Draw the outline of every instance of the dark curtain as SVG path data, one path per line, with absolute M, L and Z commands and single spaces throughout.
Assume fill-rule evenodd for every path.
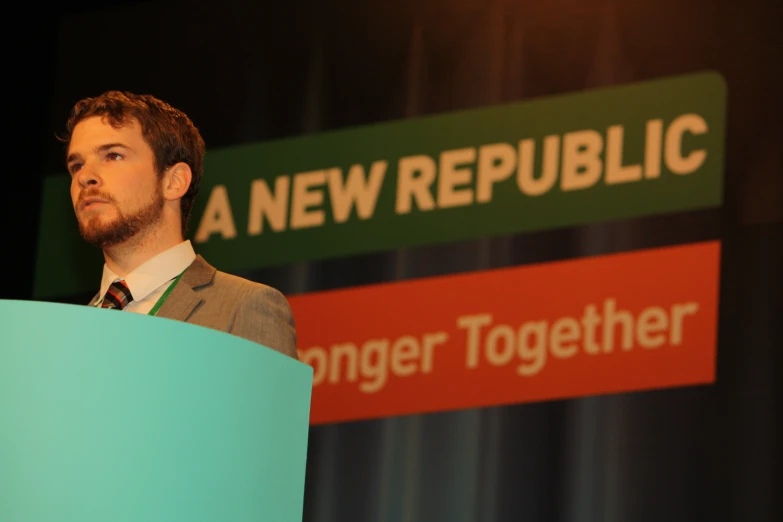
M 34 13 L 27 19 L 37 32 L 29 40 L 46 46 L 35 54 L 46 94 L 33 99 L 19 74 L 18 98 L 31 100 L 26 114 L 39 118 L 30 139 L 38 153 L 26 165 L 24 190 L 35 196 L 36 178 L 62 170 L 61 151 L 52 136 L 62 126 L 73 101 L 112 88 L 154 93 L 191 115 L 212 148 L 489 105 L 710 69 L 722 73 L 729 87 L 724 206 L 716 209 L 298 264 L 239 274 L 275 286 L 287 294 L 570 258 L 712 239 L 723 240 L 716 384 L 712 385 L 383 419 L 312 427 L 309 440 L 304 520 L 309 522 L 628 521 L 780 521 L 780 385 L 783 302 L 783 138 L 780 93 L 783 45 L 779 2 L 552 0 L 548 2 L 477 0 L 318 3 L 310 1 L 274 4 L 223 0 L 216 2 L 125 2 L 113 6 L 61 6 L 41 23 Z M 29 275 L 14 294 L 27 299 L 32 275 L 20 257 L 20 273 Z M 16 229 L 20 243 L 37 233 L 32 212 L 28 229 Z

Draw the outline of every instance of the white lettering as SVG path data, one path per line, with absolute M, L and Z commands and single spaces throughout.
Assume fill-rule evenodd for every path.
M 237 233 L 229 201 L 226 187 L 223 185 L 216 185 L 212 190 L 194 238 L 195 243 L 205 243 L 213 233 L 219 233 L 223 239 L 231 239 L 236 237 Z
M 325 212 L 321 209 L 311 209 L 311 207 L 318 206 L 323 204 L 323 194 L 322 190 L 310 190 L 319 185 L 323 185 L 326 180 L 326 172 L 323 170 L 301 173 L 294 176 L 294 182 L 292 200 L 292 209 L 290 219 L 290 226 L 294 229 L 322 226 L 325 220 Z
M 470 205 L 473 201 L 473 190 L 467 187 L 457 188 L 458 185 L 464 185 L 470 183 L 473 172 L 468 168 L 459 168 L 462 164 L 476 162 L 476 148 L 464 148 L 442 152 L 440 158 L 440 170 L 438 178 L 438 207 L 443 208 Z
M 436 178 L 436 166 L 434 160 L 426 154 L 401 158 L 399 162 L 397 194 L 395 210 L 397 214 L 406 214 L 411 212 L 412 204 L 414 198 L 419 209 L 423 211 L 435 209 L 435 203 L 430 188 Z
M 388 353 L 389 343 L 388 339 L 381 339 L 379 340 L 369 340 L 362 345 L 360 366 L 362 376 L 371 379 L 370 381 L 362 381 L 359 385 L 360 392 L 369 393 L 376 392 L 385 386 L 388 376 Z
M 665 310 L 660 307 L 655 306 L 646 308 L 637 316 L 636 331 L 637 343 L 644 348 L 653 348 L 661 346 L 666 340 L 666 336 L 664 332 L 668 327 L 668 317 Z
M 542 368 L 546 361 L 547 335 L 547 323 L 544 321 L 531 321 L 523 324 L 519 330 L 519 345 L 518 350 L 520 358 L 523 362 L 517 368 L 517 374 L 524 376 L 531 376 L 537 374 Z M 531 337 L 534 339 L 532 344 L 527 341 Z M 530 363 L 528 366 L 524 363 Z
M 480 340 L 479 334 L 481 325 L 482 326 L 492 323 L 492 316 L 489 314 L 480 314 L 476 315 L 462 316 L 457 318 L 457 324 L 458 328 L 468 328 L 467 335 L 466 368 L 477 368 L 479 360 Z
M 485 203 L 492 200 L 493 190 L 494 185 L 499 182 L 507 179 L 511 176 L 516 162 L 516 152 L 511 145 L 504 143 L 498 143 L 483 146 L 479 148 L 478 159 L 477 177 L 476 200 L 480 203 Z
M 647 121 L 645 143 L 645 154 L 644 175 L 646 179 L 654 179 L 659 177 L 661 172 L 661 161 L 663 133 L 663 122 L 660 118 Z
M 507 364 L 514 357 L 515 344 L 514 340 L 515 332 L 509 325 L 500 324 L 489 330 L 486 340 L 485 353 L 488 362 L 495 366 L 501 366 Z
M 517 176 L 517 183 L 520 190 L 525 194 L 531 196 L 537 196 L 546 193 L 553 187 L 557 180 L 559 163 L 560 139 L 558 135 L 545 136 L 543 149 L 542 172 L 540 177 L 536 178 L 534 173 L 535 155 L 535 141 L 531 139 L 522 140 L 519 144 L 519 162 Z
M 679 345 L 682 343 L 683 335 L 683 328 L 684 317 L 687 315 L 695 315 L 699 308 L 698 303 L 690 302 L 683 304 L 676 304 L 671 307 L 671 328 L 669 342 L 672 345 Z
M 592 129 L 566 133 L 563 138 L 563 154 L 561 178 L 561 187 L 563 191 L 569 191 L 589 188 L 596 184 L 601 177 L 602 169 L 602 162 L 600 156 L 603 146 L 602 135 Z
M 687 131 L 693 134 L 703 134 L 707 132 L 708 128 L 704 119 L 700 116 L 696 114 L 685 114 L 675 119 L 669 126 L 666 133 L 665 142 L 665 160 L 667 168 L 673 173 L 683 175 L 691 173 L 698 169 L 706 159 L 707 152 L 702 149 L 692 151 L 686 156 L 682 156 L 682 144 L 683 134 Z
M 550 340 L 550 350 L 553 356 L 562 359 L 569 358 L 575 355 L 578 350 L 578 346 L 577 342 L 581 336 L 579 323 L 573 317 L 564 317 L 555 321 L 551 327 Z
M 288 200 L 290 185 L 290 176 L 280 176 L 275 179 L 274 197 L 270 192 L 267 182 L 262 179 L 256 180 L 252 183 L 251 188 L 248 228 L 248 235 L 253 236 L 261 234 L 263 230 L 263 219 L 265 215 L 272 229 L 279 232 L 285 230 L 286 226 L 288 207 Z
M 605 182 L 608 184 L 614 184 L 638 181 L 642 179 L 642 166 L 637 164 L 623 166 L 623 160 L 624 128 L 622 125 L 613 125 L 607 129 L 607 141 Z
M 433 368 L 433 352 L 435 347 L 445 343 L 448 339 L 448 334 L 445 332 L 438 332 L 430 334 L 425 334 L 423 338 L 423 352 L 421 368 L 422 373 L 431 373 Z
M 604 303 L 604 308 L 603 317 L 604 321 L 603 328 L 603 349 L 605 353 L 609 353 L 613 351 L 614 347 L 614 339 L 615 329 L 618 324 L 620 325 L 622 334 L 622 346 L 623 350 L 631 350 L 633 343 L 633 318 L 630 312 L 623 310 L 617 311 L 615 299 L 607 299 Z
M 334 219 L 338 224 L 347 221 L 350 215 L 352 208 L 355 204 L 359 219 L 368 219 L 373 215 L 380 190 L 388 165 L 387 161 L 374 161 L 370 168 L 369 179 L 366 180 L 363 166 L 359 164 L 353 165 L 349 170 L 346 182 L 343 184 L 342 170 L 335 168 L 328 170 L 328 185 Z

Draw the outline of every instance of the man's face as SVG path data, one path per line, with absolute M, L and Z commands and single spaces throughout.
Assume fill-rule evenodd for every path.
M 159 223 L 162 218 L 164 200 L 160 183 L 155 169 L 153 151 L 143 139 L 140 125 L 133 120 L 117 130 L 100 116 L 86 118 L 77 124 L 73 130 L 67 154 L 67 164 L 71 177 L 71 196 L 81 235 L 88 242 L 101 248 L 120 244 Z

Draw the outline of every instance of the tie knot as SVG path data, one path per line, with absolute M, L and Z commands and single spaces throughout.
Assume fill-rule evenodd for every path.
M 111 284 L 104 297 L 101 307 L 106 308 L 122 310 L 133 298 L 127 283 L 122 279 Z

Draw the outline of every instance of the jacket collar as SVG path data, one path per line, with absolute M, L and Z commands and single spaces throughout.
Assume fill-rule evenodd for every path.
M 203 303 L 203 299 L 198 295 L 197 291 L 213 282 L 216 269 L 207 263 L 202 256 L 198 255 L 192 264 L 186 269 L 181 278 L 159 310 L 156 316 L 185 321 L 199 305 Z

